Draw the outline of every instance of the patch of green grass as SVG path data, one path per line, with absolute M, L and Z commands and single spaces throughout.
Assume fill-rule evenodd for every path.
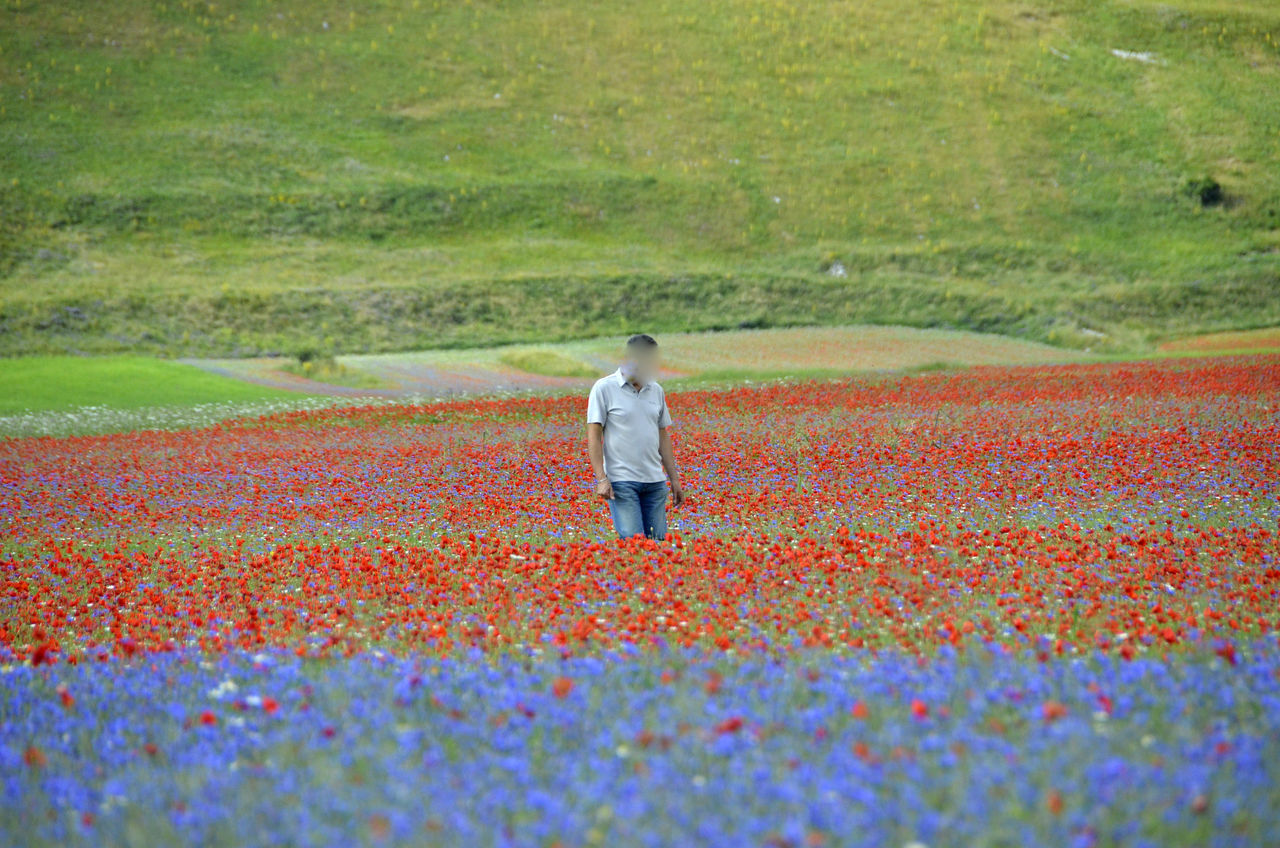
M 375 376 L 359 369 L 350 368 L 331 357 L 308 357 L 304 359 L 286 361 L 279 370 L 310 380 L 332 385 L 355 388 L 389 388 L 389 383 Z
M 561 352 L 545 348 L 519 349 L 504 351 L 499 357 L 500 362 L 527 373 L 547 376 L 568 377 L 588 377 L 599 376 L 598 370 Z
M 84 406 L 101 406 L 116 409 L 134 409 L 156 406 L 192 406 L 200 404 L 265 400 L 298 396 L 298 393 L 271 389 L 207 372 L 188 364 L 138 356 L 82 357 L 55 357 L 35 356 L 0 360 L 0 414 L 9 415 L 27 411 L 66 410 Z
M 662 331 L 865 322 L 986 330 L 1083 348 L 1144 352 L 1168 337 L 1280 322 L 1280 150 L 1273 96 L 1280 84 L 1280 6 L 1261 0 L 959 0 L 816 2 L 645 0 L 627 4 L 382 1 L 347 9 L 293 0 L 215 5 L 187 0 L 166 3 L 0 0 L 0 354 L 145 351 L 168 355 L 241 356 L 283 353 L 336 338 L 343 353 L 544 341 L 611 334 L 639 322 Z M 1209 203 L 1188 184 L 1220 186 Z

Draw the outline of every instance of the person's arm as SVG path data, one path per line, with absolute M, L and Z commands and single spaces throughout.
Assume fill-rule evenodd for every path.
M 678 507 L 684 502 L 685 496 L 680 480 L 669 429 L 673 423 L 666 400 L 664 391 L 661 402 L 661 409 L 658 422 L 659 432 L 659 450 L 662 463 L 671 483 L 672 490 L 673 506 Z
M 664 427 L 659 430 L 659 449 L 662 463 L 671 483 L 673 506 L 678 507 L 684 502 L 685 498 L 676 463 L 669 428 Z
M 596 483 L 595 492 L 598 497 L 612 500 L 613 492 L 604 468 L 604 456 L 603 435 L 604 427 L 608 417 L 608 411 L 601 387 L 597 383 L 589 393 L 586 419 L 587 423 L 587 441 L 588 455 Z
M 589 458 L 596 481 L 595 495 L 610 500 L 613 496 L 612 485 L 604 471 L 603 458 L 603 425 L 595 422 L 587 424 L 587 442 Z

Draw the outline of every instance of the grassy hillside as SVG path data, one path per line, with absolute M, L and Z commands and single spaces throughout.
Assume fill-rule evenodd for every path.
M 244 355 L 309 348 L 353 352 L 550 340 L 623 332 L 641 325 L 659 332 L 781 324 L 875 322 L 979 329 L 1083 347 L 1140 350 L 1173 335 L 1280 324 L 1280 6 L 1268 0 L 1064 0 L 1049 2 L 767 0 L 591 2 L 177 2 L 0 0 L 0 353 L 146 351 L 170 355 Z M 1221 185 L 1221 197 L 1194 184 L 1208 177 Z

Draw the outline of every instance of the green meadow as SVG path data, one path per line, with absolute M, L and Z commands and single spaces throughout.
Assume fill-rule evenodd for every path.
M 34 356 L 0 360 L 0 417 L 38 410 L 67 411 L 86 406 L 135 409 L 157 406 L 187 407 L 210 403 L 248 402 L 289 398 L 294 394 L 212 374 L 190 365 L 151 357 L 126 355 L 95 357 Z
M 0 0 L 0 355 L 129 352 L 171 357 L 357 353 L 546 342 L 630 332 L 871 323 L 976 330 L 1099 352 L 1145 352 L 1175 336 L 1280 325 L 1280 5 L 1268 0 L 1044 0 L 1040 2 L 771 0 L 590 2 L 177 2 Z

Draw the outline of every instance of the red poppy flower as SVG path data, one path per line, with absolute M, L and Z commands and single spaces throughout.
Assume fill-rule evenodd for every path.
M 717 724 L 714 729 L 716 733 L 720 734 L 735 733 L 742 729 L 743 725 L 743 720 L 739 717 L 735 716 L 726 719 Z
M 38 748 L 33 744 L 27 746 L 24 752 L 23 760 L 28 767 L 35 768 L 40 768 L 46 766 L 48 761 L 46 755 Z
M 1068 713 L 1067 707 L 1058 701 L 1050 700 L 1043 703 L 1041 709 L 1043 720 L 1047 723 L 1051 723 L 1061 718 L 1065 717 Z

